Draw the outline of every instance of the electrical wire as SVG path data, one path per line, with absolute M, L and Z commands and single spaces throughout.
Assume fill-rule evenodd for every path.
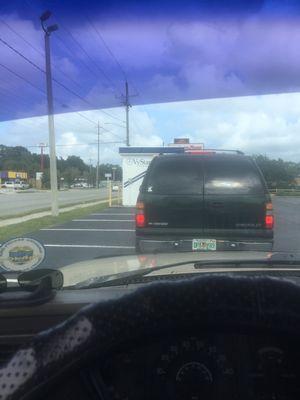
M 44 70 L 35 63 L 29 59 L 23 54 L 16 49 L 0 37 L 0 42 L 9 48 L 23 59 L 26 61 L 35 68 L 44 74 L 46 74 L 46 71 Z M 96 107 L 94 105 L 77 93 L 70 89 L 65 85 L 59 81 L 55 78 L 52 78 L 53 82 L 54 82 L 79 99 L 87 104 L 92 107 Z M 121 119 L 101 109 L 99 109 L 99 111 L 108 116 L 112 118 L 117 120 L 121 120 Z M 0 64 L 2 67 L 3 65 L 4 64 Z
M 107 51 L 111 56 L 119 68 L 121 72 L 123 75 L 125 82 L 127 79 L 127 75 L 124 70 L 122 66 L 104 39 L 102 35 L 98 29 L 96 27 L 88 16 L 86 16 L 86 18 L 90 26 L 91 26 L 106 49 Z
M 24 81 L 31 86 L 42 93 L 45 94 L 45 93 L 42 89 L 35 85 L 24 77 L 11 69 L 5 65 L 0 62 L 0 66 L 8 71 L 19 78 Z
M 12 70 L 0 63 L 0 66 L 8 70 L 8 71 L 27 83 L 31 85 L 32 85 L 28 80 L 21 75 L 20 75 L 16 73 Z M 76 114 L 93 124 L 93 125 L 97 125 L 98 124 L 94 121 L 93 121 L 79 112 L 73 112 Z M 11 93 L 7 90 L 2 87 L 0 89 L 3 93 L 7 92 L 10 97 L 16 98 L 16 97 L 20 99 L 21 101 L 21 97 Z M 46 96 L 46 92 L 43 90 L 33 85 L 33 87 L 38 90 Z M 56 120 L 56 126 L 58 122 L 58 125 L 62 128 L 60 129 L 65 129 L 65 125 L 64 127 L 60 122 Z M 26 106 L 29 104 L 24 100 L 22 98 L 23 102 L 23 105 Z M 7 107 L 6 106 L 6 110 L 10 112 L 14 112 L 12 110 Z M 32 124 L 34 122 L 30 121 L 31 125 Z M 20 123 L 20 120 L 18 120 L 18 123 Z M 23 124 L 24 126 L 27 124 Z M 3 104 L 2 107 L 3 109 Z
M 102 67 L 99 66 L 97 62 L 93 59 L 85 49 L 80 43 L 74 36 L 69 29 L 66 28 L 62 22 L 58 19 L 59 24 L 67 34 L 71 37 L 73 41 L 78 47 L 82 52 L 90 61 L 103 76 L 110 84 L 113 88 L 114 87 L 117 92 L 120 92 L 115 84 L 112 80 L 107 74 Z
M 110 55 L 120 70 L 124 78 L 124 80 L 128 82 L 128 78 L 127 74 L 119 61 L 105 40 L 103 36 L 100 32 L 98 28 L 96 27 L 92 21 L 89 16 L 85 15 L 85 17 L 89 24 L 95 32 L 98 37 L 107 51 Z M 132 85 L 137 93 L 133 96 L 137 96 L 139 94 L 138 91 L 132 81 L 130 81 L 131 87 Z
M 13 28 L 5 21 L 1 18 L 0 19 L 1 23 L 4 25 L 12 32 L 18 37 L 32 49 L 38 54 L 43 57 L 44 57 L 44 52 L 39 49 L 33 45 L 19 33 Z M 78 82 L 77 82 L 73 79 L 67 74 L 59 67 L 52 61 L 53 63 L 53 68 L 58 71 L 66 78 L 70 80 L 71 82 L 79 87 L 81 87 Z

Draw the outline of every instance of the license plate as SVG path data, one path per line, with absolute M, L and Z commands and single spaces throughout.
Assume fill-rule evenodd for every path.
M 192 250 L 197 251 L 197 250 L 208 251 L 216 251 L 216 240 L 214 239 L 193 239 L 192 244 Z

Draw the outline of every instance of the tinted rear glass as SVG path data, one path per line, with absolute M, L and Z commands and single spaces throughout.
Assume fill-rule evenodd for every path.
M 191 157 L 189 158 L 170 158 L 166 157 L 156 161 L 151 168 L 144 184 L 143 191 L 148 193 L 163 194 L 199 194 L 203 193 L 203 181 L 202 164 L 200 159 Z
M 205 194 L 261 194 L 265 192 L 265 188 L 258 169 L 250 159 L 244 158 L 239 158 L 235 159 L 229 158 L 205 158 L 205 181 L 204 185 Z

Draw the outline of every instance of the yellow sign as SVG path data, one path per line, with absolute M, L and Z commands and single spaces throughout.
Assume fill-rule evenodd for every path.
M 27 173 L 25 172 L 9 171 L 8 172 L 8 178 L 13 179 L 27 179 Z

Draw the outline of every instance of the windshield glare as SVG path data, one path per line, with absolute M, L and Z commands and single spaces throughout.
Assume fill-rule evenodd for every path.
M 0 273 L 22 272 L 37 268 L 61 269 L 69 286 L 92 279 L 187 261 L 265 260 L 276 253 L 277 259 L 296 258 L 300 243 L 300 198 L 299 113 L 300 99 L 298 74 L 300 63 L 298 55 L 300 10 L 294 1 L 286 8 L 280 2 L 245 4 L 238 2 L 199 2 L 150 4 L 118 1 L 104 6 L 98 2 L 45 1 L 21 2 L 13 0 L 0 9 L 0 228 Z M 194 268 L 182 266 L 181 271 Z

